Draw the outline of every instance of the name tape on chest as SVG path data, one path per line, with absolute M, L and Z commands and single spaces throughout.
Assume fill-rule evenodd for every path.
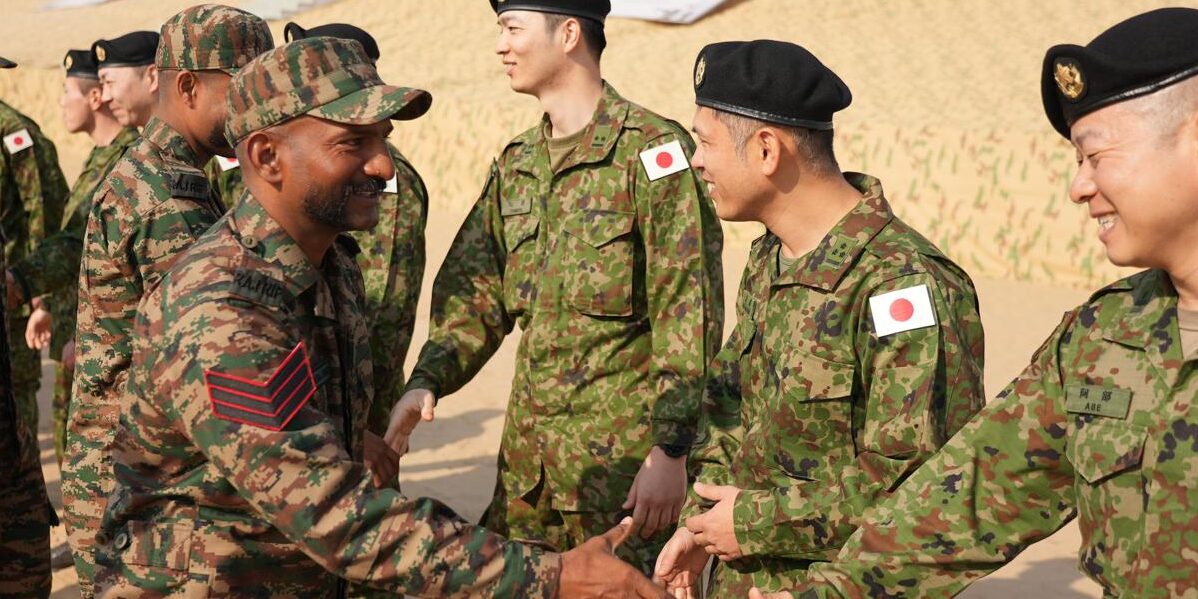
M 31 147 L 34 145 L 33 139 L 26 128 L 3 137 L 4 145 L 10 155 L 14 155 Z
M 690 165 L 679 141 L 675 140 L 652 149 L 644 151 L 639 155 L 650 181 L 655 181 L 670 175 L 690 169 Z
M 234 169 L 239 168 L 239 161 L 235 158 L 228 158 L 221 156 L 216 156 L 219 167 L 222 172 Z
M 875 330 L 878 338 L 901 332 L 934 326 L 938 323 L 927 285 L 919 285 L 870 297 L 869 302 Z
M 221 419 L 273 431 L 282 431 L 313 395 L 317 388 L 311 364 L 305 346 L 301 341 L 289 354 L 275 370 L 263 383 L 211 370 L 204 370 L 204 376 L 214 415 Z
M 1094 415 L 1123 419 L 1127 417 L 1132 399 L 1132 394 L 1130 390 L 1121 388 L 1084 385 L 1066 385 L 1066 411 L 1070 413 Z
M 203 175 L 188 173 L 173 173 L 171 180 L 171 193 L 172 197 L 193 199 L 200 200 L 208 199 L 211 192 L 210 182 Z

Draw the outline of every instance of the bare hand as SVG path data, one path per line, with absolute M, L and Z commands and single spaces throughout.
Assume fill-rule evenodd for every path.
M 709 555 L 694 540 L 693 535 L 687 528 L 678 528 L 663 548 L 656 561 L 653 582 L 665 585 L 668 592 L 676 599 L 695 599 L 699 598 L 698 589 L 703 569 L 709 560 Z
M 712 485 L 696 482 L 694 486 L 695 492 L 705 499 L 716 501 L 715 505 L 705 513 L 687 519 L 685 525 L 695 536 L 695 542 L 709 554 L 716 556 L 722 561 L 736 560 L 744 556 L 736 538 L 733 514 L 734 502 L 740 491 L 738 487 Z
M 75 342 L 73 339 L 65 343 L 62 354 L 62 364 L 65 369 L 70 372 L 73 373 L 75 366 Z
M 401 456 L 407 453 L 408 441 L 415 428 L 421 421 L 432 422 L 435 416 L 434 408 L 435 402 L 435 396 L 430 390 L 422 389 L 414 389 L 405 393 L 395 405 L 392 410 L 388 428 L 384 437 L 385 443 Z
M 669 595 L 662 589 L 651 582 L 631 566 L 614 556 L 614 550 L 621 545 L 631 533 L 633 524 L 631 518 L 625 518 L 620 524 L 600 536 L 589 539 L 577 548 L 562 554 L 562 569 L 558 594 L 559 599 L 587 599 L 627 597 L 645 599 L 669 599 Z
M 642 538 L 648 538 L 659 531 L 666 530 L 676 525 L 686 494 L 686 457 L 672 458 L 666 455 L 660 447 L 654 446 L 642 465 L 635 479 L 622 509 L 633 509 L 633 526 Z
M 400 456 L 387 445 L 384 440 L 373 433 L 367 432 L 365 436 L 364 462 L 372 473 L 375 486 L 381 489 L 397 478 L 399 471 L 399 462 Z
M 764 594 L 757 588 L 753 587 L 750 592 L 749 597 L 751 599 L 794 599 L 792 594 L 788 592 L 784 592 Z
M 51 313 L 43 308 L 39 307 L 30 315 L 25 332 L 25 340 L 29 349 L 40 350 L 49 343 L 51 338 L 51 331 L 53 320 Z

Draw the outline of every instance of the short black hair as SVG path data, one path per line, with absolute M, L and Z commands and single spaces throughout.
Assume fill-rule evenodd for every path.
M 580 25 L 582 40 L 596 61 L 600 60 L 607 43 L 603 24 L 592 19 L 555 13 L 543 13 L 550 32 L 556 31 L 558 27 L 569 19 L 575 19 Z
M 838 163 L 834 153 L 834 129 L 819 130 L 775 124 L 729 112 L 716 110 L 717 117 L 728 129 L 737 151 L 738 156 L 743 160 L 746 155 L 746 147 L 749 138 L 762 128 L 769 127 L 787 132 L 793 139 L 799 152 L 812 170 L 822 175 L 833 175 L 840 172 Z

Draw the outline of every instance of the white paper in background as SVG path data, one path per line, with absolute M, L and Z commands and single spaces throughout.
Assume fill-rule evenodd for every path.
M 52 0 L 42 5 L 41 10 L 55 10 L 82 7 L 98 5 L 112 0 Z
M 725 3 L 728 0 L 611 0 L 612 10 L 609 16 L 632 18 L 679 24 L 688 24 L 693 23 Z

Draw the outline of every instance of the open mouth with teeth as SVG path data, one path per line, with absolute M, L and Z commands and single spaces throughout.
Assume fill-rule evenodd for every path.
M 1107 214 L 1109 215 L 1104 215 L 1097 218 L 1099 233 L 1108 231 L 1115 225 L 1118 220 L 1118 216 L 1113 214 Z

